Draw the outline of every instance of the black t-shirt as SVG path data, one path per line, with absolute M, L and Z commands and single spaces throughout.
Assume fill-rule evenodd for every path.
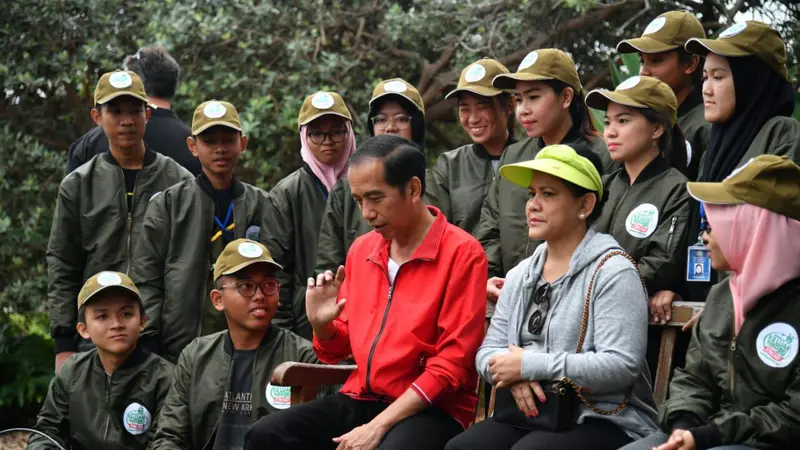
M 151 106 L 151 117 L 146 127 L 144 138 L 146 145 L 155 151 L 171 158 L 195 175 L 199 175 L 202 169 L 198 159 L 192 155 L 187 146 L 186 140 L 191 134 L 191 129 L 170 110 Z M 109 143 L 102 127 L 94 128 L 79 138 L 70 146 L 66 174 L 70 173 L 95 156 L 109 150 Z
M 127 197 L 127 203 L 129 212 L 131 209 L 136 179 L 140 169 L 126 169 L 122 168 L 125 180 L 126 189 Z
M 230 385 L 225 394 L 223 409 L 214 443 L 213 450 L 239 450 L 243 448 L 246 432 L 252 424 L 252 388 L 253 364 L 256 350 L 235 350 L 232 361 Z

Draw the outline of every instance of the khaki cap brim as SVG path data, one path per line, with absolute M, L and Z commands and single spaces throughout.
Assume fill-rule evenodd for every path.
M 569 181 L 577 185 L 598 193 L 602 197 L 602 185 L 598 188 L 592 180 L 587 175 L 571 166 L 561 161 L 547 158 L 542 158 L 524 162 L 506 165 L 500 168 L 500 174 L 510 182 L 524 188 L 528 188 L 533 180 L 533 172 L 536 171 L 549 174 L 558 178 Z
M 202 125 L 195 130 L 193 130 L 193 135 L 198 135 L 204 131 L 212 127 L 217 126 L 222 126 L 233 129 L 237 131 L 242 132 L 242 128 L 234 125 L 229 122 L 225 121 L 213 121 Z
M 116 284 L 118 285 L 101 286 L 97 289 L 86 296 L 80 306 L 81 307 L 85 305 L 99 294 L 106 291 L 114 289 L 121 289 L 126 291 L 131 294 L 140 304 L 144 304 L 140 293 L 133 289 L 123 284 Z
M 105 96 L 101 98 L 96 101 L 97 104 L 104 104 L 114 99 L 119 97 L 126 96 L 132 97 L 142 101 L 148 104 L 148 98 L 144 97 L 130 92 L 123 91 L 119 92 L 114 92 Z
M 742 49 L 726 41 L 718 39 L 705 39 L 693 38 L 686 42 L 685 47 L 687 52 L 703 56 L 710 52 L 721 56 L 734 57 L 748 56 L 753 55 L 753 53 Z
M 343 114 L 333 111 L 324 111 L 310 117 L 305 120 L 299 124 L 298 128 L 303 126 L 323 116 L 328 115 L 333 115 L 341 117 L 350 122 L 351 118 Z
M 374 102 L 383 97 L 390 96 L 398 96 L 403 98 L 407 100 L 419 111 L 424 115 L 425 111 L 421 109 L 413 99 L 403 93 L 395 92 L 385 92 L 372 98 L 369 103 L 369 106 L 372 106 Z
M 687 189 L 690 195 L 697 200 L 704 203 L 720 205 L 738 205 L 747 203 L 736 198 L 730 194 L 722 183 L 696 182 L 688 182 Z
M 512 74 L 502 74 L 495 77 L 492 82 L 492 86 L 498 89 L 513 90 L 515 87 L 517 81 L 538 81 L 553 80 L 553 77 L 539 75 L 523 72 L 520 72 Z
M 486 97 L 494 97 L 504 93 L 505 91 L 498 89 L 488 87 L 480 86 L 466 86 L 468 87 L 459 88 L 452 91 L 448 93 L 445 97 L 446 100 L 460 92 L 469 92 Z
M 587 95 L 586 100 L 586 104 L 591 108 L 599 110 L 607 110 L 609 102 L 611 102 L 627 106 L 639 108 L 649 108 L 648 106 L 637 102 L 623 93 L 618 91 L 598 90 L 594 90 Z
M 284 270 L 282 266 L 275 262 L 273 262 L 256 259 L 257 260 L 247 261 L 232 267 L 225 271 L 219 274 L 222 276 L 226 276 L 234 274 L 244 269 L 245 268 L 255 264 L 264 264 L 270 266 L 278 271 Z
M 619 43 L 616 48 L 617 52 L 622 53 L 636 53 L 638 52 L 647 54 L 664 52 L 680 48 L 680 45 L 672 45 L 661 42 L 648 36 L 637 38 L 624 40 Z

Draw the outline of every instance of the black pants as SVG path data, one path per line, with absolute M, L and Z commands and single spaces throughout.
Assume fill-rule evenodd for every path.
M 615 450 L 633 441 L 620 428 L 610 422 L 602 420 L 587 420 L 584 424 L 580 424 L 568 431 L 556 433 L 545 431 L 533 431 L 521 429 L 497 422 L 491 418 L 480 422 L 450 441 L 446 446 L 446 450 L 476 450 L 480 449 L 505 450 L 580 450 L 588 449 L 597 450 Z
M 335 449 L 337 445 L 332 440 L 370 421 L 389 406 L 383 402 L 355 400 L 345 395 L 337 393 L 263 417 L 253 425 L 248 434 L 244 448 L 246 450 L 267 449 L 271 450 L 292 449 Z M 442 450 L 447 442 L 463 430 L 462 426 L 448 414 L 436 408 L 429 408 L 398 423 L 384 437 L 378 449 L 386 450 Z

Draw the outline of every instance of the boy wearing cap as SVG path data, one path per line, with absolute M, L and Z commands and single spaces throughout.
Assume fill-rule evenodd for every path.
M 706 38 L 705 31 L 698 18 L 686 11 L 670 11 L 662 14 L 649 23 L 641 37 L 622 41 L 616 46 L 619 53 L 639 53 L 641 61 L 640 75 L 654 77 L 669 85 L 675 94 L 678 105 L 678 122 L 688 144 L 687 149 L 688 168 L 686 175 L 691 181 L 697 178 L 700 160 L 706 148 L 711 126 L 704 118 L 704 106 L 701 92 L 702 58 L 686 51 L 683 46 L 692 38 Z
M 763 155 L 755 158 L 720 183 L 687 183 L 689 194 L 703 204 L 708 221 L 702 235 L 714 270 L 729 272 L 730 276 L 712 288 L 704 310 L 692 330 L 692 338 L 684 367 L 677 369 L 669 387 L 669 397 L 660 409 L 658 433 L 626 446 L 625 450 L 741 449 L 746 450 L 758 448 L 781 449 L 796 448 L 800 433 L 800 359 L 798 353 L 800 317 L 800 234 L 800 168 L 785 156 Z
M 418 145 L 420 149 L 424 149 L 426 134 L 424 102 L 418 90 L 402 78 L 394 78 L 380 81 L 374 89 L 369 105 L 368 121 L 367 125 L 370 136 L 385 134 L 393 134 L 409 140 Z M 347 178 L 345 177 L 335 184 L 329 195 L 320 227 L 315 273 L 321 273 L 327 270 L 334 270 L 344 263 L 350 247 L 355 239 L 373 230 L 362 217 L 360 209 L 353 198 Z
M 176 185 L 153 198 L 144 221 L 141 242 L 134 255 L 132 276 L 141 290 L 149 321 L 142 337 L 144 342 L 170 361 L 176 361 L 182 349 L 195 338 L 225 329 L 225 318 L 207 303 L 208 294 L 213 288 L 213 262 L 229 242 L 246 236 L 257 240 L 266 223 L 266 192 L 239 180 L 235 174 L 237 162 L 247 143 L 237 110 L 228 102 L 212 100 L 200 104 L 194 112 L 191 137 L 186 140 L 190 150 L 201 162 L 203 172 L 197 177 Z
M 270 386 L 269 380 L 275 367 L 286 361 L 318 363 L 310 343 L 293 333 L 270 324 L 278 307 L 279 285 L 276 273 L 282 269 L 273 259 L 265 246 L 258 242 L 245 239 L 237 239 L 227 245 L 214 266 L 215 289 L 211 292 L 211 302 L 215 310 L 225 314 L 228 330 L 195 339 L 181 354 L 175 370 L 175 378 L 161 413 L 159 426 L 151 450 L 189 450 L 194 449 L 227 450 L 241 449 L 249 427 L 258 418 L 289 406 L 288 388 Z
M 95 348 L 69 359 L 51 381 L 46 399 L 37 419 L 36 429 L 48 437 L 36 434 L 30 438 L 27 448 L 33 450 L 53 449 L 52 440 L 64 448 L 81 449 L 107 448 L 144 450 L 155 433 L 158 415 L 171 384 L 173 367 L 169 362 L 141 348 L 137 343 L 139 335 L 146 322 L 139 292 L 129 277 L 123 273 L 104 271 L 89 278 L 78 295 L 77 308 L 79 315 L 77 331 L 83 338 L 91 340 Z
M 341 96 L 334 92 L 321 91 L 307 97 L 304 101 L 298 116 L 298 128 L 300 133 L 302 166 L 276 184 L 269 194 L 269 216 L 271 220 L 269 227 L 265 232 L 265 242 L 275 258 L 285 269 L 278 274 L 281 285 L 281 304 L 275 319 L 275 323 L 308 339 L 312 338 L 312 330 L 306 317 L 305 304 L 305 289 L 307 277 L 313 276 L 317 251 L 317 245 L 322 217 L 330 191 L 339 180 L 346 175 L 349 157 L 355 150 L 355 142 L 350 111 Z
M 88 342 L 82 342 L 76 332 L 77 312 L 74 301 L 84 281 L 93 274 L 103 270 L 113 270 L 129 273 L 133 249 L 137 247 L 142 222 L 150 199 L 155 195 L 192 175 L 171 159 L 148 148 L 143 141 L 145 126 L 150 114 L 147 108 L 147 98 L 141 79 L 133 72 L 116 71 L 104 74 L 99 80 L 94 93 L 95 108 L 91 111 L 94 121 L 102 126 L 109 141 L 109 152 L 97 156 L 64 178 L 61 183 L 47 250 L 48 294 L 51 333 L 55 341 L 56 370 L 76 351 L 92 347 Z

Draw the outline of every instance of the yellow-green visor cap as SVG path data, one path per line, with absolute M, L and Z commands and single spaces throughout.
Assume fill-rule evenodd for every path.
M 103 74 L 97 84 L 94 93 L 94 104 L 103 104 L 109 101 L 122 96 L 130 96 L 147 103 L 148 101 L 147 95 L 142 81 L 136 73 L 129 71 L 120 70 Z
M 723 181 L 718 183 L 700 182 L 687 182 L 688 193 L 697 200 L 704 203 L 722 205 L 735 205 L 747 203 L 769 210 L 796 220 L 800 220 L 800 167 L 786 156 L 762 155 L 752 159 L 743 166 L 737 169 Z
M 624 40 L 617 45 L 617 51 L 621 53 L 634 53 L 639 52 L 648 54 L 659 53 L 682 48 L 689 39 L 706 37 L 705 31 L 702 25 L 696 17 L 687 11 L 671 11 L 662 14 L 649 23 L 640 38 Z
M 320 91 L 305 98 L 298 116 L 298 129 L 316 119 L 326 115 L 336 115 L 352 122 L 352 116 L 343 99 L 339 94 L 335 92 Z
M 133 296 L 137 300 L 141 303 L 141 295 L 138 289 L 128 275 L 119 272 L 107 271 L 102 271 L 89 278 L 84 284 L 78 295 L 77 304 L 78 310 L 89 301 L 100 293 L 110 289 L 125 290 L 129 291 Z
M 777 31 L 766 24 L 758 21 L 747 21 L 737 23 L 721 32 L 717 39 L 691 39 L 684 45 L 687 52 L 704 56 L 710 52 L 725 57 L 731 57 L 756 56 L 787 81 L 791 81 L 788 74 L 786 50 L 785 44 Z
M 580 155 L 571 147 L 567 145 L 560 144 L 543 147 L 533 160 L 506 165 L 500 168 L 500 174 L 512 183 L 525 188 L 530 187 L 535 171 L 546 173 L 570 182 L 591 191 L 597 192 L 600 199 L 603 194 L 603 187 L 600 174 L 590 160 Z
M 237 110 L 232 104 L 224 101 L 211 100 L 205 102 L 198 106 L 194 112 L 192 123 L 192 134 L 196 136 L 211 127 L 216 126 L 224 126 L 241 132 L 242 130 L 240 118 Z
M 412 85 L 401 78 L 394 78 L 381 81 L 374 89 L 371 99 L 369 103 L 370 106 L 377 100 L 384 97 L 393 95 L 402 97 L 411 102 L 418 111 L 425 115 L 425 108 L 423 99 L 418 90 Z
M 513 90 L 517 81 L 533 81 L 558 80 L 573 88 L 578 95 L 582 92 L 582 87 L 574 61 L 568 54 L 558 49 L 541 49 L 530 52 L 520 63 L 516 72 L 512 74 L 500 74 L 493 79 L 492 84 L 495 88 Z
M 237 239 L 228 244 L 218 258 L 214 266 L 214 281 L 218 280 L 221 276 L 231 275 L 251 265 L 258 263 L 264 263 L 276 270 L 281 270 L 284 268 L 276 262 L 267 248 L 259 242 L 247 239 Z
M 673 126 L 677 121 L 677 100 L 672 89 L 666 84 L 654 77 L 640 76 L 633 76 L 620 83 L 613 92 L 606 89 L 595 89 L 587 95 L 586 102 L 589 107 L 600 110 L 606 110 L 611 102 L 632 107 L 645 109 L 646 107 L 668 116 Z
M 457 87 L 445 96 L 446 99 L 451 97 L 461 92 L 469 92 L 486 97 L 493 97 L 509 91 L 496 88 L 492 86 L 493 79 L 497 76 L 503 74 L 510 74 L 509 70 L 501 63 L 493 59 L 485 58 L 472 63 L 461 71 Z

